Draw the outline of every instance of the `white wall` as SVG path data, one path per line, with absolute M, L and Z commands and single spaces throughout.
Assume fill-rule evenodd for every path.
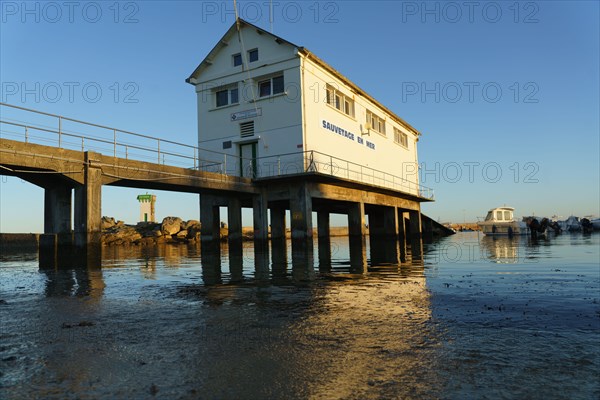
M 367 174 L 372 172 L 369 168 L 381 171 L 400 177 L 404 177 L 418 184 L 416 140 L 414 133 L 400 125 L 378 107 L 365 98 L 355 93 L 341 81 L 310 60 L 304 60 L 303 69 L 306 129 L 306 149 L 314 150 L 369 167 L 363 170 L 363 179 L 368 179 Z M 326 87 L 328 83 L 336 87 L 344 94 L 354 99 L 355 112 L 352 118 L 326 103 Z M 361 135 L 361 124 L 365 133 L 366 113 L 368 109 L 386 120 L 386 137 L 371 129 L 370 135 Z M 394 142 L 394 127 L 408 135 L 408 148 L 404 147 Z M 323 127 L 323 120 L 353 134 L 347 137 Z M 350 167 L 344 162 L 333 160 L 333 170 L 340 174 Z M 360 168 L 349 166 L 352 168 L 360 173 Z M 377 178 L 375 183 L 382 183 L 381 179 Z M 326 156 L 322 161 L 327 162 Z M 330 172 L 327 168 L 324 172 Z
M 286 43 L 278 44 L 271 35 L 258 34 L 256 30 L 249 27 L 243 27 L 242 34 L 245 52 L 256 47 L 259 51 L 259 61 L 248 64 L 251 69 L 247 72 L 242 70 L 241 66 L 234 67 L 232 63 L 232 55 L 236 53 L 244 53 L 236 34 L 229 38 L 227 46 L 223 47 L 211 64 L 200 74 L 200 82 L 196 86 L 198 105 L 199 147 L 229 154 L 226 168 L 230 174 L 239 174 L 238 159 L 240 146 L 235 143 L 241 141 L 239 123 L 254 120 L 255 139 L 258 139 L 257 154 L 261 170 L 275 167 L 277 158 L 261 158 L 275 155 L 300 151 L 297 146 L 302 144 L 302 116 L 301 111 L 299 61 L 294 48 Z M 286 92 L 272 97 L 259 98 L 256 84 L 260 77 L 268 76 L 283 71 Z M 240 104 L 216 108 L 215 88 L 238 83 Z M 232 114 L 245 111 L 255 112 L 259 111 L 261 116 L 232 121 Z M 223 155 L 204 152 L 200 157 L 223 163 Z M 222 149 L 225 141 L 233 141 L 231 149 Z

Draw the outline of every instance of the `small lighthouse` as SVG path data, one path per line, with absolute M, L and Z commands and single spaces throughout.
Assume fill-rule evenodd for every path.
M 152 195 L 147 193 L 146 194 L 138 195 L 137 199 L 140 203 L 140 222 L 155 222 L 155 209 L 156 195 Z

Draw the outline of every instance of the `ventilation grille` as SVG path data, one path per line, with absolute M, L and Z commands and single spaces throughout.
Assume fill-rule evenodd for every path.
M 250 121 L 248 122 L 240 123 L 240 133 L 241 137 L 246 137 L 253 136 L 254 134 L 254 121 Z

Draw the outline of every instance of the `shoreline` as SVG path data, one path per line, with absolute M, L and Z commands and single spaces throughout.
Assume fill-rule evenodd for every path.
M 113 230 L 103 230 L 100 242 L 104 246 L 108 247 L 117 246 L 148 246 L 162 244 L 191 244 L 200 243 L 200 232 L 195 232 L 193 237 L 186 236 L 169 235 L 151 236 L 146 229 L 139 229 L 138 225 L 126 225 L 122 224 L 123 229 Z M 5 250 L 20 251 L 37 251 L 39 248 L 40 238 L 45 234 L 41 233 L 0 233 L 0 249 L 3 253 Z M 330 227 L 330 237 L 341 237 L 348 236 L 348 229 L 345 227 Z M 252 241 L 254 238 L 254 228 L 245 226 L 242 230 L 242 241 Z M 220 239 L 222 242 L 226 242 L 228 238 L 228 228 L 221 228 Z M 291 230 L 286 228 L 286 239 L 291 239 Z M 317 238 L 317 229 L 313 228 L 313 236 Z

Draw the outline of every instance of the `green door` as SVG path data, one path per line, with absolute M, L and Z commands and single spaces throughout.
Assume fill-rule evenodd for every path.
M 252 142 L 254 143 L 242 144 L 240 146 L 240 176 L 243 177 L 253 178 L 257 177 L 257 165 L 256 161 L 257 153 L 257 142 Z

